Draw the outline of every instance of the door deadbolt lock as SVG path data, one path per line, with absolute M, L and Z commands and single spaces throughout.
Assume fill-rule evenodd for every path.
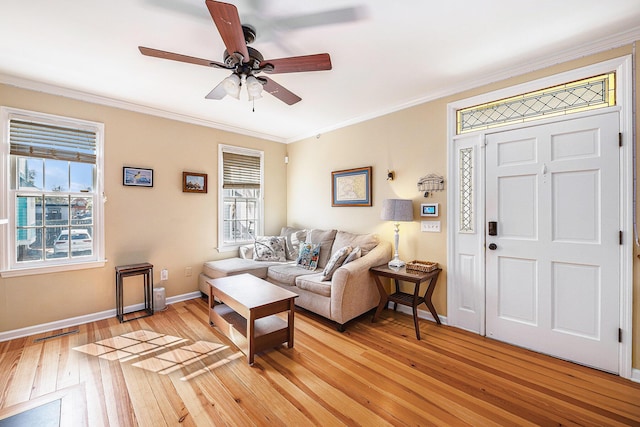
M 488 223 L 488 235 L 493 236 L 497 236 L 497 222 L 495 221 L 491 221 L 489 222 Z

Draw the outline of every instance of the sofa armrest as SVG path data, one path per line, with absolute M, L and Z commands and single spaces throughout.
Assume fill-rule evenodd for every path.
M 390 242 L 382 241 L 366 255 L 337 269 L 332 277 L 331 294 L 331 318 L 339 323 L 343 324 L 378 305 L 380 296 L 372 275 L 368 270 L 372 267 L 386 263 L 391 260 L 392 248 Z

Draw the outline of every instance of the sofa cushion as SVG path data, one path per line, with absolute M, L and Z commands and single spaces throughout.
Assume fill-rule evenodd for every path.
M 334 273 L 343 263 L 349 254 L 352 252 L 353 248 L 350 246 L 345 246 L 334 253 L 323 270 L 322 281 L 330 281 Z
M 354 248 L 351 252 L 346 258 L 343 263 L 343 265 L 347 264 L 361 257 L 362 249 L 358 246 Z
M 256 238 L 254 245 L 253 259 L 257 261 L 275 261 L 282 262 L 286 261 L 286 255 L 285 248 L 286 242 L 285 237 L 279 236 L 265 236 Z
M 250 259 L 234 258 L 227 259 L 205 262 L 203 268 L 203 273 L 210 278 L 216 278 L 228 276 L 245 273 L 249 273 L 260 278 L 265 279 L 267 276 L 267 268 L 275 264 L 271 262 L 255 261 Z
M 374 234 L 356 234 L 342 231 L 338 231 L 336 234 L 332 249 L 332 253 L 346 246 L 350 246 L 354 248 L 358 246 L 361 248 L 361 256 L 364 256 L 378 245 L 379 241 L 379 237 Z
M 303 268 L 310 270 L 315 270 L 318 266 L 318 259 L 319 261 L 321 247 L 320 244 L 306 243 L 301 243 L 300 248 L 299 255 L 296 261 L 296 265 Z
M 335 229 L 329 230 L 319 230 L 315 229 L 311 230 L 307 233 L 306 242 L 320 244 L 321 247 L 320 252 L 320 257 L 318 263 L 318 268 L 324 268 L 330 257 L 332 248 L 337 231 Z M 339 247 L 338 249 L 343 246 L 347 246 L 346 244 Z
M 285 237 L 286 243 L 286 248 L 285 246 L 287 260 L 297 260 L 299 253 L 299 247 L 300 243 L 305 241 L 306 237 L 306 230 L 287 226 L 281 228 L 280 235 Z
M 320 295 L 327 297 L 331 297 L 331 282 L 324 281 L 322 280 L 323 274 L 312 274 L 314 275 L 309 275 L 297 277 L 295 281 L 297 288 L 311 292 Z
M 267 272 L 267 278 L 272 281 L 281 284 L 289 286 L 295 286 L 295 279 L 300 276 L 314 274 L 314 271 L 303 268 L 295 264 L 280 264 L 278 265 L 274 265 L 269 268 Z

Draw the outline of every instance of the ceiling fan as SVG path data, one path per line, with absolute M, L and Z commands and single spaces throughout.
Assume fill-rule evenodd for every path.
M 299 102 L 301 98 L 266 76 L 258 76 L 259 73 L 271 74 L 328 70 L 332 68 L 330 57 L 328 53 L 265 60 L 260 52 L 247 45 L 255 41 L 256 31 L 248 25 L 241 25 L 237 9 L 234 5 L 212 0 L 206 0 L 206 5 L 226 47 L 223 57 L 223 62 L 220 62 L 139 46 L 139 50 L 143 55 L 223 69 L 230 70 L 232 74 L 220 82 L 205 98 L 219 100 L 228 95 L 239 98 L 240 89 L 242 85 L 246 85 L 250 100 L 260 98 L 263 90 L 289 105 Z

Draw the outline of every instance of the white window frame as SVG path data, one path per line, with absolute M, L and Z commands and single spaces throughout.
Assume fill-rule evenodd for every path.
M 231 244 L 224 242 L 224 196 L 223 185 L 224 181 L 223 174 L 224 165 L 223 160 L 223 153 L 227 152 L 250 156 L 260 157 L 260 194 L 258 200 L 258 219 L 255 230 L 256 236 L 262 234 L 264 229 L 264 151 L 239 147 L 229 145 L 219 144 L 218 167 L 218 252 L 227 252 L 236 250 L 241 246 L 246 244 L 253 243 L 253 240 L 242 241 Z
M 7 107 L 0 107 L 0 123 L 2 123 L 2 138 L 0 142 L 0 232 L 0 277 L 12 277 L 101 267 L 105 266 L 104 233 L 104 178 L 103 151 L 104 125 L 100 123 Z M 96 132 L 96 178 L 94 191 L 88 194 L 93 194 L 93 232 L 94 250 L 91 256 L 78 258 L 54 259 L 22 263 L 16 262 L 16 248 L 15 241 L 16 231 L 15 198 L 17 190 L 11 190 L 11 163 L 9 132 L 9 121 L 15 118 L 28 121 L 38 121 L 63 126 L 90 129 Z

